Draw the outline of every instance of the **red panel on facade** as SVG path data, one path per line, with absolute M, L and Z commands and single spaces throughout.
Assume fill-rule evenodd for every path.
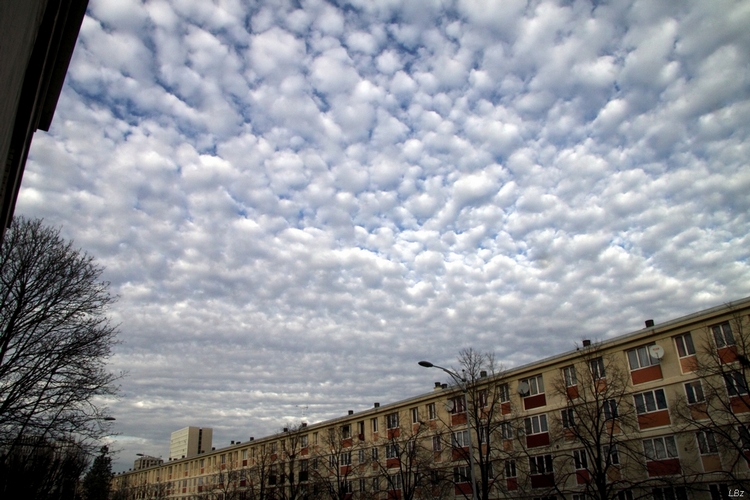
M 680 363 L 682 373 L 687 373 L 695 371 L 698 367 L 697 359 L 695 355 L 682 358 L 679 359 Z
M 390 458 L 386 460 L 386 467 L 389 468 L 394 468 L 399 467 L 400 462 L 398 458 Z
M 510 491 L 517 490 L 518 488 L 518 482 L 517 478 L 513 477 L 515 478 L 508 478 L 506 481 L 507 485 L 507 489 Z
M 471 493 L 471 484 L 469 483 L 460 483 L 455 485 L 454 491 L 455 495 L 470 495 Z
M 656 364 L 648 367 L 635 370 L 631 372 L 631 380 L 634 385 L 656 380 L 659 380 L 663 378 L 660 364 Z
M 579 397 L 579 393 L 577 385 L 575 386 L 571 386 L 566 388 L 566 391 L 568 399 L 576 399 Z
M 531 475 L 531 484 L 532 488 L 548 488 L 554 486 L 554 474 L 539 474 L 537 475 Z
M 638 423 L 641 430 L 657 427 L 669 425 L 671 424 L 671 422 L 668 410 L 661 410 L 654 412 L 638 415 Z
M 351 438 L 347 438 L 342 441 L 342 446 L 345 448 L 351 447 L 352 445 L 352 440 Z
M 467 421 L 467 416 L 466 412 L 461 413 L 452 414 L 451 417 L 451 425 L 458 425 L 465 424 Z
M 730 400 L 732 411 L 735 413 L 744 413 L 750 411 L 750 396 L 745 395 L 743 396 L 739 396 L 731 397 Z
M 589 482 L 591 478 L 588 470 L 577 470 L 576 473 L 576 478 L 577 484 L 585 484 Z
M 510 414 L 511 410 L 511 406 L 510 402 L 503 402 L 501 405 L 501 412 L 503 415 Z
M 646 465 L 649 477 L 654 477 L 670 475 L 678 475 L 682 473 L 679 459 L 676 458 L 670 459 L 646 462 Z
M 391 439 L 398 438 L 400 435 L 400 428 L 396 428 L 392 429 L 388 429 L 387 434 L 387 439 Z
M 528 410 L 546 405 L 546 399 L 545 394 L 540 394 L 524 398 L 524 409 Z
M 527 447 L 530 448 L 549 445 L 550 442 L 549 433 L 543 433 L 539 434 L 530 435 L 526 436 Z
M 718 349 L 717 354 L 722 363 L 726 364 L 734 362 L 737 360 L 737 353 L 736 346 L 729 346 L 722 348 Z
M 452 448 L 452 460 L 454 461 L 458 460 L 467 459 L 469 456 L 469 449 L 468 447 L 464 447 L 462 448 Z

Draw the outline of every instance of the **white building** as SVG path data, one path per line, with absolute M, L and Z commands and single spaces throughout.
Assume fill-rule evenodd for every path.
M 171 433 L 169 460 L 174 460 L 193 457 L 201 453 L 211 450 L 212 442 L 212 428 L 202 428 L 190 426 Z

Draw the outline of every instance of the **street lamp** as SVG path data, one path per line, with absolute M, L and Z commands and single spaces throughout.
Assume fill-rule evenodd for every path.
M 471 421 L 468 414 L 468 401 L 467 397 L 468 387 L 468 383 L 465 377 L 461 377 L 455 372 L 451 370 L 434 364 L 428 361 L 419 361 L 418 364 L 423 367 L 428 368 L 437 368 L 447 373 L 462 390 L 464 397 L 464 408 L 467 413 L 467 423 L 470 429 L 469 436 L 469 461 L 472 496 L 472 500 L 477 500 L 475 475 L 474 466 L 473 439 L 471 431 Z

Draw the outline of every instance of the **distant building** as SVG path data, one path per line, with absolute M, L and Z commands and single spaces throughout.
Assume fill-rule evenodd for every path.
M 212 442 L 212 429 L 195 427 L 190 426 L 171 433 L 169 459 L 174 460 L 194 457 L 199 454 L 211 450 Z
M 134 461 L 134 466 L 133 470 L 135 471 L 163 464 L 163 459 L 156 457 L 144 455 L 140 457 Z
M 1 0 L 0 5 L 0 89 L 0 242 L 12 218 L 24 168 L 33 135 L 37 129 L 48 131 L 53 116 L 89 0 Z

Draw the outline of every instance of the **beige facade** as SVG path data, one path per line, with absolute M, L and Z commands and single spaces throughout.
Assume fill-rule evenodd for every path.
M 191 458 L 211 450 L 212 444 L 212 428 L 202 428 L 190 426 L 179 430 L 172 433 L 170 439 L 170 447 L 169 460 L 176 460 L 186 458 Z
M 745 352 L 750 340 L 750 297 L 601 342 L 585 342 L 575 350 L 517 368 L 501 371 L 482 356 L 467 357 L 468 384 L 437 385 L 433 391 L 396 403 L 380 405 L 333 420 L 287 429 L 281 433 L 140 471 L 114 476 L 114 490 L 124 498 L 166 498 L 388 500 L 471 498 L 472 467 L 478 499 L 531 498 L 710 499 L 749 489 L 750 432 L 750 401 L 745 370 L 750 364 Z

